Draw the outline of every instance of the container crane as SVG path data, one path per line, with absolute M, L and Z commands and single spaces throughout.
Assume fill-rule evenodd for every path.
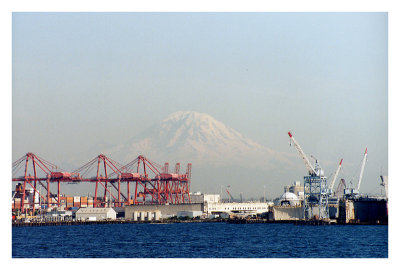
M 330 182 L 329 190 L 332 192 L 335 182 L 340 171 L 342 164 L 343 159 L 342 158 L 337 169 L 331 183 Z

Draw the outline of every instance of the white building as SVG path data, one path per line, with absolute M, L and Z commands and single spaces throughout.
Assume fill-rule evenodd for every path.
M 303 200 L 304 198 L 304 187 L 305 186 L 301 185 L 300 181 L 297 181 L 292 184 L 294 185 L 289 185 L 284 187 L 284 193 L 288 192 L 292 193 L 296 195 L 298 199 Z
M 294 193 L 288 192 L 283 193 L 280 198 L 274 201 L 274 204 L 278 206 L 299 206 L 301 205 L 301 201 Z
M 158 211 L 149 212 L 151 211 L 144 212 L 146 211 L 134 211 L 133 214 L 133 221 L 159 221 L 161 217 L 161 211 L 157 210 Z
M 220 201 L 220 195 L 218 194 L 203 194 L 199 192 L 194 192 L 196 193 L 190 194 L 190 197 L 191 203 L 219 203 Z
M 268 211 L 269 207 L 273 205 L 273 203 L 271 202 L 244 202 L 242 203 L 209 203 L 204 205 L 204 212 L 210 214 L 227 213 L 231 212 L 232 213 L 239 213 L 260 214 Z
M 201 216 L 204 213 L 201 211 L 179 211 L 177 214 L 178 219 L 179 218 L 182 217 L 187 217 L 192 218 Z
M 45 216 L 52 217 L 59 217 L 72 216 L 72 211 L 62 210 L 53 210 L 51 211 L 46 213 Z
M 90 220 L 92 221 L 97 220 L 101 220 L 110 219 L 115 220 L 116 218 L 116 214 L 117 214 L 115 210 L 111 208 L 81 208 L 76 212 L 75 216 L 76 220 Z

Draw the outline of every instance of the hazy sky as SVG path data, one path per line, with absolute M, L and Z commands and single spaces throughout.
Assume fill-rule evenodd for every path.
M 257 142 L 275 150 L 294 153 L 295 149 L 288 146 L 287 131 L 291 130 L 305 151 L 318 157 L 325 166 L 326 171 L 334 171 L 340 158 L 344 158 L 344 172 L 350 177 L 356 174 L 366 146 L 369 154 L 361 192 L 377 192 L 380 173 L 387 174 L 388 154 L 388 30 L 386 13 L 13 13 L 13 63 L 12 116 L 13 161 L 28 152 L 33 152 L 67 169 L 75 169 L 101 152 L 99 145 L 113 145 L 126 140 L 175 111 L 188 110 L 207 113 Z M 72 160 L 83 160 L 78 164 L 73 164 Z

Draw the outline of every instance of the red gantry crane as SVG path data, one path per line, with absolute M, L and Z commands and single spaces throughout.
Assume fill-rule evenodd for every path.
M 168 162 L 163 167 L 141 155 L 124 166 L 108 157 L 102 153 L 84 165 L 72 172 L 67 172 L 61 169 L 57 166 L 39 157 L 32 153 L 28 153 L 13 163 L 13 176 L 12 181 L 17 183 L 16 193 L 13 196 L 13 200 L 20 196 L 21 202 L 18 207 L 24 212 L 28 209 L 35 209 L 38 205 L 37 195 L 48 207 L 55 206 L 60 206 L 61 190 L 60 183 L 82 183 L 84 182 L 93 183 L 95 187 L 93 207 L 107 207 L 107 196 L 109 196 L 108 206 L 119 206 L 134 204 L 163 204 L 168 203 L 172 204 L 185 203 L 190 203 L 190 184 L 192 164 L 188 163 L 186 173 L 180 175 L 180 163 L 176 164 L 174 173 L 168 171 Z M 26 193 L 29 186 L 33 191 L 33 200 L 29 202 L 26 201 Z M 52 193 L 51 188 L 55 183 L 57 186 L 57 193 Z M 44 188 L 45 193 L 41 192 L 38 188 L 39 185 Z M 104 193 L 99 198 L 100 189 L 103 189 Z M 131 192 L 131 184 L 134 184 L 134 193 Z M 123 183 L 126 183 L 126 189 L 121 188 Z M 152 174 L 151 178 L 148 173 Z

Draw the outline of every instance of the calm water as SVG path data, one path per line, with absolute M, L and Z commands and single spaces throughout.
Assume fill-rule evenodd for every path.
M 236 224 L 214 223 L 178 223 L 174 224 L 113 224 L 31 227 L 12 227 L 12 258 L 99 258 L 195 258 L 291 258 L 384 258 L 388 258 L 388 226 L 304 226 L 289 224 Z

